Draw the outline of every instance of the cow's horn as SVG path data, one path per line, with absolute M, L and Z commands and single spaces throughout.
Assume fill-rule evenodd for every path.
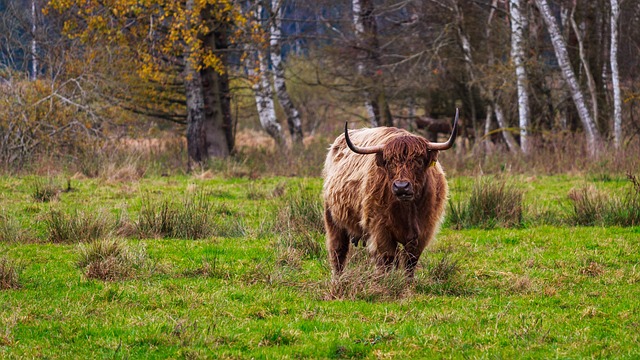
M 450 137 L 446 142 L 442 143 L 429 143 L 428 146 L 429 150 L 446 150 L 452 147 L 455 142 L 457 134 L 457 126 L 459 114 L 459 109 L 456 109 L 456 112 L 452 130 Z
M 373 154 L 382 152 L 384 148 L 384 145 L 380 145 L 367 147 L 364 148 L 360 147 L 356 147 L 351 141 L 348 134 L 348 122 L 345 122 L 345 139 L 348 146 L 353 152 L 360 154 Z

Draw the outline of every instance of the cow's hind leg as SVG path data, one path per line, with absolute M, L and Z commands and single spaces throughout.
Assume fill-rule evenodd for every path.
M 327 244 L 328 256 L 332 271 L 332 278 L 335 279 L 341 274 L 344 268 L 349 247 L 349 236 L 346 230 L 338 226 L 333 219 L 330 210 L 326 209 L 325 214 L 326 246 Z

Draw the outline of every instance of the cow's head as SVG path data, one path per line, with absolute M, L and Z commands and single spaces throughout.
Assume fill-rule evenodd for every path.
M 449 139 L 443 143 L 432 143 L 421 137 L 411 135 L 395 137 L 385 144 L 367 147 L 356 147 L 349 138 L 347 124 L 345 124 L 345 139 L 348 146 L 353 152 L 360 154 L 376 154 L 376 164 L 385 171 L 393 193 L 399 201 L 411 201 L 421 192 L 426 180 L 426 176 L 428 167 L 434 166 L 437 159 L 438 151 L 450 149 L 455 141 L 457 133 L 458 111 L 457 109 L 452 131 Z

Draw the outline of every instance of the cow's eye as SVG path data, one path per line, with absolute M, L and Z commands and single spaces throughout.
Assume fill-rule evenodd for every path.
M 415 161 L 417 165 L 417 166 L 422 167 L 424 166 L 424 159 L 422 158 L 416 158 Z

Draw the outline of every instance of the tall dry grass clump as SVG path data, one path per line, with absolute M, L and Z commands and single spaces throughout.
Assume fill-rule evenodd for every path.
M 290 189 L 285 195 L 282 200 L 283 203 L 277 212 L 275 229 L 278 240 L 276 246 L 281 252 L 286 252 L 292 249 L 306 258 L 313 259 L 321 258 L 324 254 L 324 230 L 323 207 L 322 203 L 318 194 L 300 187 L 301 188 Z
M 59 210 L 52 210 L 45 216 L 45 223 L 48 233 L 48 241 L 55 243 L 64 243 L 87 242 L 105 237 L 116 231 L 118 222 L 111 214 L 103 210 L 93 212 L 75 211 L 70 213 L 66 213 Z
M 191 193 L 185 195 L 181 202 L 177 202 L 166 199 L 153 199 L 148 196 L 142 199 L 142 205 L 135 226 L 137 234 L 141 237 L 157 237 L 191 239 L 201 239 L 212 235 L 215 224 L 211 216 L 213 211 L 213 206 L 206 198 L 205 194 L 201 193 Z
M 13 217 L 8 216 L 5 212 L 0 213 L 0 243 L 23 243 L 35 241 L 35 236 L 30 229 L 26 229 L 21 227 L 18 221 Z
M 394 300 L 403 297 L 408 289 L 408 280 L 404 268 L 400 267 L 391 269 L 387 271 L 380 271 L 371 260 L 364 248 L 358 248 L 350 252 L 349 259 L 343 273 L 336 279 L 330 281 L 325 298 L 329 300 L 350 300 L 379 301 Z
M 470 197 L 465 203 L 460 203 L 454 204 L 451 200 L 449 203 L 449 210 L 447 220 L 451 226 L 458 229 L 476 227 L 487 229 L 497 227 L 516 227 L 521 225 L 523 220 L 523 192 L 516 185 L 505 180 L 498 179 L 491 177 L 479 177 L 474 184 Z
M 640 225 L 640 180 L 632 174 L 627 174 L 631 185 L 619 194 L 599 190 L 593 186 L 588 186 L 578 189 L 574 189 L 569 192 L 569 199 L 571 203 L 573 211 L 569 217 L 571 224 L 586 226 L 598 225 L 607 226 L 635 226 Z
M 19 269 L 17 265 L 11 260 L 3 256 L 0 260 L 0 290 L 17 289 L 21 287 L 19 279 Z
M 153 273 L 156 268 L 155 263 L 151 261 L 147 254 L 146 250 L 143 246 L 137 247 L 128 246 L 123 240 L 111 238 L 92 241 L 89 243 L 80 244 L 78 248 L 78 258 L 76 265 L 88 279 L 95 279 L 107 281 L 123 280 L 146 275 Z
M 31 196 L 34 201 L 46 203 L 54 200 L 58 197 L 62 190 L 58 185 L 57 186 L 51 178 L 46 181 L 39 178 L 34 182 L 32 189 Z

